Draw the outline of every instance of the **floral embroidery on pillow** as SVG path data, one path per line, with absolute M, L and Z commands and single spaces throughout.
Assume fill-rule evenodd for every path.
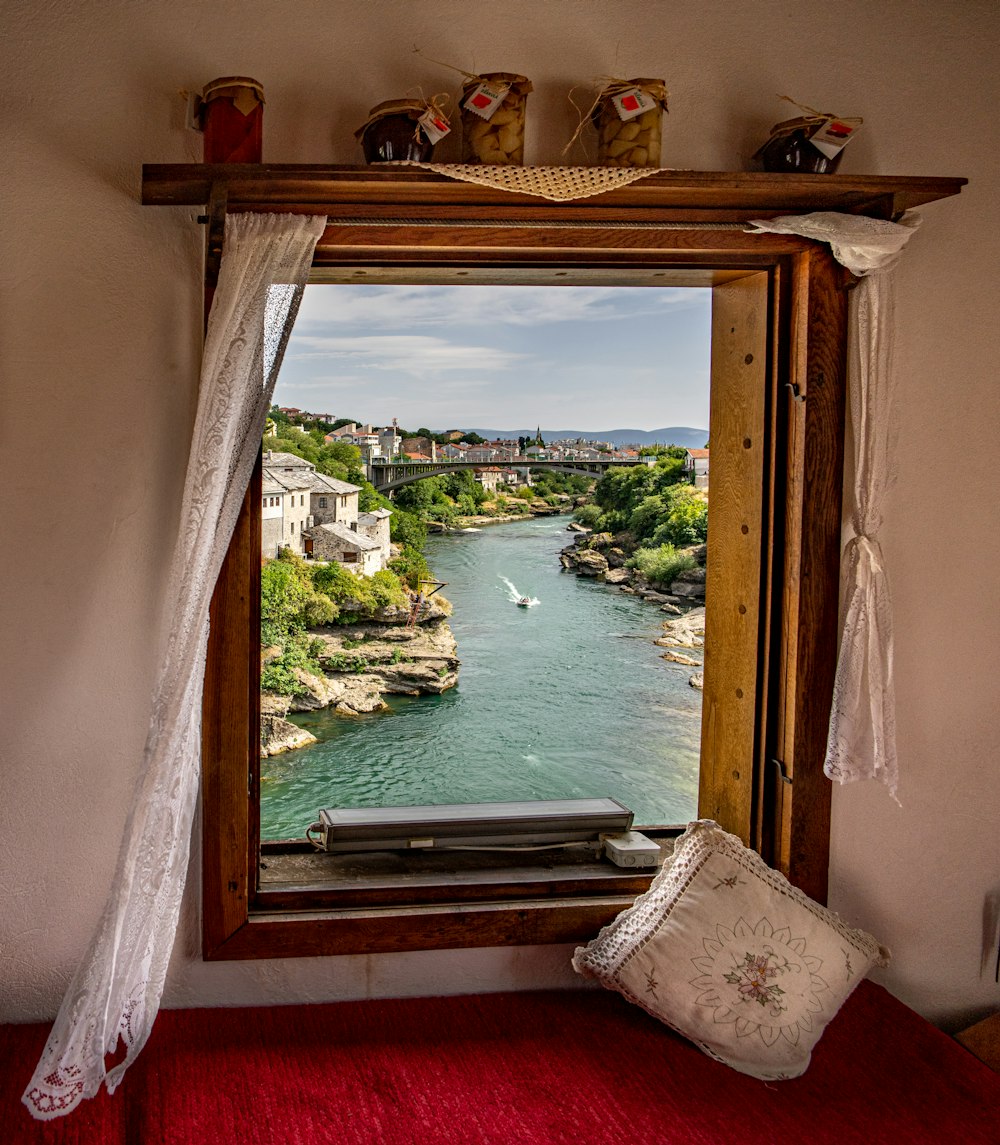
M 824 1003 L 816 996 L 830 989 L 819 973 L 824 960 L 808 954 L 806 938 L 793 937 L 790 926 L 776 928 L 764 917 L 754 927 L 741 917 L 731 928 L 718 923 L 714 937 L 703 937 L 702 944 L 705 954 L 690 960 L 700 974 L 689 982 L 699 991 L 694 1003 L 712 1011 L 712 1021 L 717 1024 L 734 1023 L 737 1037 L 758 1036 L 766 1046 L 772 1046 L 780 1037 L 797 1046 L 801 1033 L 813 1031 L 815 1018 L 823 1013 Z

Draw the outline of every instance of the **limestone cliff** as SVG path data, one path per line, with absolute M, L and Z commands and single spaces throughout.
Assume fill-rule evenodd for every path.
M 279 696 L 265 693 L 262 697 L 262 710 L 271 721 L 288 713 L 332 708 L 339 714 L 349 717 L 386 710 L 385 695 L 439 694 L 457 684 L 459 663 L 455 639 L 445 618 L 446 609 L 428 601 L 421 623 L 407 627 L 407 610 L 383 610 L 378 619 L 345 626 L 313 629 L 310 635 L 322 644 L 318 659 L 324 673 L 321 677 L 300 669 L 295 673 L 304 691 L 296 696 Z M 262 757 L 300 744 L 274 748 L 264 737 L 264 721 L 262 717 Z M 277 724 L 294 727 L 281 718 Z

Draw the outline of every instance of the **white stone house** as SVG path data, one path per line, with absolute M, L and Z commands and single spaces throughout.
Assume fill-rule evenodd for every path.
M 399 454 L 402 438 L 394 427 L 384 427 L 379 430 L 379 445 L 382 456 L 390 460 Z
M 360 491 L 359 487 L 347 482 L 313 471 L 310 475 L 310 504 L 314 523 L 318 524 L 336 522 L 352 527 L 357 523 L 359 512 L 358 500 Z
M 286 491 L 282 485 L 265 473 L 262 482 L 262 556 L 273 557 L 283 541 L 283 500 Z
M 338 563 L 362 575 L 370 576 L 384 567 L 382 546 L 380 541 L 338 522 L 329 522 L 324 524 L 316 525 L 306 531 L 304 538 L 306 555 L 318 560 Z
M 495 493 L 499 485 L 504 479 L 502 470 L 498 467 L 485 467 L 479 468 L 474 471 L 476 479 L 481 486 L 489 493 Z
M 709 449 L 686 449 L 683 467 L 684 471 L 696 488 L 707 489 L 709 485 Z
M 317 472 L 313 463 L 292 454 L 268 451 L 263 454 L 262 521 L 262 556 L 269 558 L 276 556 L 279 549 L 285 545 L 301 555 L 307 552 L 303 532 L 316 523 L 337 522 L 349 528 L 356 528 L 359 514 L 358 505 L 359 487 Z
M 302 533 L 313 523 L 311 515 L 311 478 L 315 468 L 308 462 L 291 454 L 266 452 L 264 456 L 262 480 L 262 536 L 261 547 L 262 557 L 274 558 L 282 546 L 300 554 L 304 552 Z
M 466 451 L 464 457 L 465 460 L 472 463 L 482 463 L 491 462 L 497 459 L 497 450 L 493 447 L 489 445 L 480 445 L 476 446 L 470 446 Z
M 356 525 L 358 533 L 371 539 L 378 543 L 381 555 L 381 567 L 386 568 L 391 557 L 390 520 L 393 511 L 383 508 L 379 508 L 372 511 L 358 514 Z
M 515 487 L 523 485 L 533 485 L 530 475 L 530 471 L 526 468 L 506 468 L 500 470 L 500 482 L 511 487 Z

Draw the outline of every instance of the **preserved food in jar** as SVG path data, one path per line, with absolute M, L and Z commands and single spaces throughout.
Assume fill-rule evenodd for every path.
M 431 109 L 423 100 L 407 99 L 383 101 L 371 109 L 367 120 L 354 134 L 361 141 L 367 163 L 405 160 L 428 162 L 432 159 L 434 145 L 418 121 Z
M 617 80 L 604 89 L 590 116 L 598 133 L 598 166 L 659 167 L 660 161 L 663 111 L 667 108 L 667 92 L 662 79 L 637 78 L 629 80 Z
M 758 150 L 753 157 L 766 172 L 832 173 L 836 171 L 843 154 L 842 150 L 833 157 L 828 157 L 810 143 L 810 139 L 829 121 L 829 117 L 808 116 L 785 121 L 774 126 L 768 139 Z
M 262 125 L 264 102 L 263 86 L 249 77 L 232 76 L 219 78 L 206 85 L 201 95 L 199 114 L 204 135 L 203 158 L 205 163 L 219 163 L 262 162 Z
M 514 73 L 494 72 L 471 77 L 463 85 L 462 108 L 462 163 L 522 165 L 523 157 L 526 98 L 532 90 L 532 83 L 525 77 Z M 506 92 L 498 103 L 489 93 L 498 93 L 504 88 Z M 482 111 L 476 111 L 475 99 Z

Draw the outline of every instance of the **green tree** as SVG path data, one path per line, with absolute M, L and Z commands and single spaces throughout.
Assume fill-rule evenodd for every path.
M 390 520 L 390 539 L 408 550 L 421 551 L 427 536 L 427 527 L 418 515 L 396 508 Z
M 428 477 L 403 486 L 396 491 L 395 500 L 396 505 L 405 510 L 414 513 L 426 513 L 435 502 L 435 494 L 439 491 L 438 478 Z
M 703 492 L 687 484 L 679 484 L 668 489 L 663 497 L 667 511 L 664 518 L 653 533 L 651 541 L 655 544 L 668 543 L 682 547 L 702 543 L 707 539 L 708 519 L 708 502 Z
M 418 590 L 418 584 L 421 579 L 429 579 L 431 575 L 429 567 L 423 553 L 414 548 L 405 548 L 399 557 L 395 558 L 389 562 L 389 568 L 413 591 Z
M 652 537 L 659 525 L 667 518 L 669 511 L 668 507 L 663 497 L 657 494 L 652 494 L 645 497 L 631 513 L 629 519 L 629 529 L 639 540 Z
M 304 610 L 311 591 L 311 586 L 304 583 L 290 563 L 279 559 L 264 562 L 261 574 L 261 641 L 264 646 L 283 645 L 289 634 L 304 629 Z

